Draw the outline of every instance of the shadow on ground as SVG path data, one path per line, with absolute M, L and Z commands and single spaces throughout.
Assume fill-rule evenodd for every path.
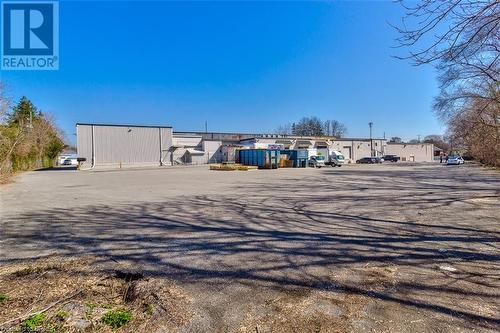
M 235 185 L 231 192 L 212 196 L 203 195 L 172 198 L 157 202 L 140 202 L 111 206 L 101 205 L 76 207 L 64 210 L 55 209 L 7 217 L 3 221 L 2 246 L 8 252 L 0 257 L 2 263 L 14 262 L 21 257 L 41 257 L 55 253 L 76 256 L 92 255 L 100 258 L 102 264 L 117 262 L 131 264 L 146 275 L 166 277 L 187 283 L 203 283 L 214 286 L 237 282 L 248 285 L 293 290 L 300 288 L 352 294 L 449 317 L 492 329 L 500 325 L 498 314 L 500 241 L 499 222 L 499 178 L 494 176 L 486 182 L 483 178 L 447 170 L 442 173 L 431 174 L 425 169 L 412 173 L 395 168 L 392 172 L 324 169 L 321 174 L 269 184 L 258 182 Z M 373 267 L 396 275 L 391 283 L 372 279 Z

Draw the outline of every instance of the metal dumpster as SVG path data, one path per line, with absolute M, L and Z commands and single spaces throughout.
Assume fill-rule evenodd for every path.
M 303 168 L 307 167 L 308 154 L 307 150 L 298 149 L 300 150 L 283 150 L 279 153 L 288 155 L 289 160 L 293 161 L 292 165 L 296 168 Z
M 239 163 L 245 165 L 258 166 L 259 168 L 274 169 L 278 168 L 278 164 L 280 157 L 280 150 L 260 149 L 244 149 L 239 151 Z

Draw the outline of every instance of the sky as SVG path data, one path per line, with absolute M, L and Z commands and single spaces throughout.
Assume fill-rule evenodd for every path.
M 1 71 L 0 77 L 14 101 L 25 95 L 42 111 L 52 114 L 70 142 L 75 143 L 76 122 L 160 125 L 169 125 L 180 131 L 205 130 L 205 120 L 210 131 L 253 133 L 271 133 L 280 125 L 308 116 L 339 120 L 347 126 L 349 137 L 368 137 L 370 120 L 374 123 L 373 136 L 397 136 L 407 139 L 443 132 L 443 128 L 432 112 L 432 99 L 438 92 L 435 71 L 430 67 L 416 67 L 392 56 L 404 52 L 393 48 L 397 35 L 387 22 L 398 23 L 403 14 L 402 7 L 390 1 L 309 2 L 244 2 L 92 1 L 60 1 L 60 63 L 58 71 Z

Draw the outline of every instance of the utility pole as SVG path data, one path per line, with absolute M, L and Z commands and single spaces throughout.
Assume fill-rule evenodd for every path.
M 205 123 L 205 133 L 208 133 L 208 124 L 206 120 Z
M 373 151 L 373 143 L 372 132 L 373 122 L 369 122 L 370 136 L 370 141 L 371 157 L 373 157 L 374 156 Z
M 420 134 L 418 135 L 417 136 L 418 143 L 420 143 L 421 134 L 420 136 Z

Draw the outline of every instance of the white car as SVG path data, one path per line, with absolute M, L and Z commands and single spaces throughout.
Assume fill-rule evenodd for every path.
M 458 165 L 463 164 L 465 163 L 463 158 L 461 156 L 455 155 L 451 155 L 453 156 L 449 156 L 447 161 L 447 165 Z
M 315 167 L 320 168 L 326 166 L 325 161 L 325 157 L 323 156 L 312 156 L 309 160 L 308 165 L 312 167 Z

